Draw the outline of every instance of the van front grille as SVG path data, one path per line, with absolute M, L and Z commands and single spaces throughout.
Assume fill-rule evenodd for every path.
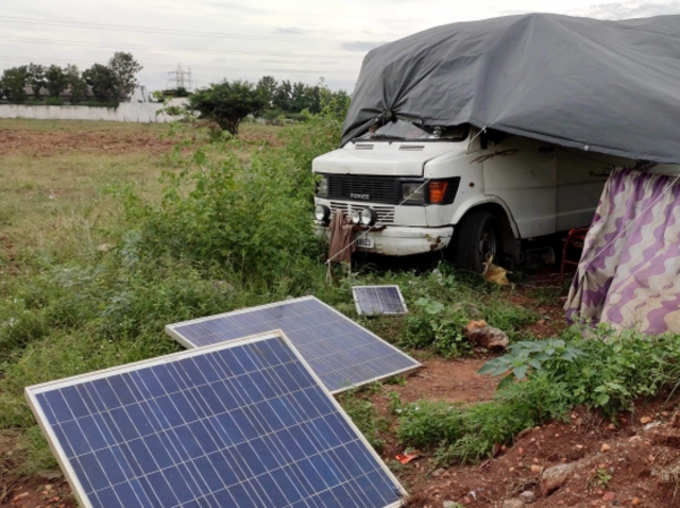
M 371 206 L 376 213 L 377 217 L 377 224 L 393 224 L 395 219 L 395 208 L 391 206 Z M 331 201 L 330 205 L 333 212 L 340 210 L 348 216 L 355 210 L 360 211 L 369 206 L 353 203 L 336 202 Z
M 398 204 L 401 196 L 401 191 L 399 179 L 392 177 L 365 175 L 354 175 L 328 174 L 328 197 L 332 199 L 337 199 L 357 201 L 364 201 L 377 203 Z

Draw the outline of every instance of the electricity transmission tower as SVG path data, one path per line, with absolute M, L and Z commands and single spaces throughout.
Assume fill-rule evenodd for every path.
M 180 63 L 178 64 L 176 70 L 168 72 L 169 80 L 169 86 L 174 86 L 175 89 L 183 88 L 190 91 L 192 87 L 192 72 L 189 66 L 185 71 Z

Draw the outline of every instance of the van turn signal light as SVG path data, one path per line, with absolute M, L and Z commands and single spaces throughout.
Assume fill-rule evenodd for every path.
M 446 192 L 448 185 L 448 181 L 444 180 L 438 181 L 431 181 L 428 186 L 429 190 L 429 202 L 432 204 L 438 204 L 444 202 Z

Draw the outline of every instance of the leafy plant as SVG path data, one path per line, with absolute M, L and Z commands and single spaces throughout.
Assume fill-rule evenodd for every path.
M 505 378 L 500 381 L 499 388 L 515 379 L 520 380 L 525 378 L 530 370 L 541 370 L 547 362 L 551 362 L 551 368 L 557 363 L 570 363 L 584 353 L 576 347 L 568 344 L 563 340 L 554 338 L 540 341 L 523 341 L 514 343 L 509 346 L 509 352 L 502 356 L 487 361 L 479 371 L 483 375 L 499 376 L 510 372 Z

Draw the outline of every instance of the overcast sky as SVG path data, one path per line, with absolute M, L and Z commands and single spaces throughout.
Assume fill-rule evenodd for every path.
M 131 51 L 144 67 L 139 76 L 140 82 L 152 90 L 172 85 L 167 74 L 180 64 L 191 68 L 194 85 L 203 86 L 226 79 L 245 79 L 256 81 L 260 76 L 268 74 L 277 78 L 314 83 L 322 76 L 332 88 L 352 89 L 364 54 L 372 47 L 439 24 L 537 11 L 615 19 L 667 14 L 680 14 L 680 0 L 648 2 L 623 1 L 608 3 L 584 0 L 559 0 L 549 3 L 537 0 L 475 0 L 471 2 L 444 0 L 344 0 L 340 1 L 308 0 L 287 1 L 265 0 L 250 2 L 235 0 L 1 0 L 3 8 L 0 12 L 0 69 L 24 63 L 59 64 L 73 63 L 84 69 L 95 62 L 105 63 L 115 50 Z

